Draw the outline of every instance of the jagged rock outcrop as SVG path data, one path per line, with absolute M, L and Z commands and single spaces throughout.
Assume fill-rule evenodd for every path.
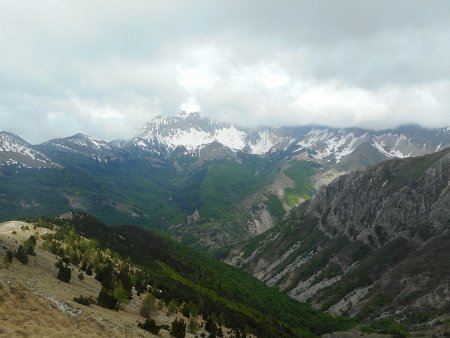
M 364 318 L 378 318 L 391 317 L 411 323 L 423 322 L 437 318 L 450 308 L 450 299 L 448 292 L 450 281 L 450 195 L 449 187 L 450 173 L 450 149 L 422 157 L 388 161 L 361 171 L 341 176 L 327 186 L 321 188 L 312 200 L 294 209 L 281 225 L 254 239 L 234 254 L 230 259 L 234 264 L 242 266 L 270 285 L 275 285 L 287 291 L 292 297 L 302 301 L 308 301 L 317 307 L 335 314 L 357 315 Z
M 321 189 L 311 201 L 309 209 L 319 220 L 322 227 L 332 234 L 345 234 L 349 240 L 361 240 L 365 243 L 376 248 L 380 247 L 387 241 L 399 236 L 415 239 L 422 242 L 426 239 L 422 230 L 426 223 L 429 232 L 439 231 L 450 220 L 450 209 L 444 207 L 449 205 L 450 194 L 448 192 L 450 173 L 450 154 L 448 150 L 425 157 L 389 161 L 372 168 L 342 176 L 328 186 Z M 418 222 L 421 228 L 418 230 Z

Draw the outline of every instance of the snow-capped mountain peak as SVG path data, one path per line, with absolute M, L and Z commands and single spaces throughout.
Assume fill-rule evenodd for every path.
M 201 116 L 199 113 L 183 113 L 170 117 L 158 116 L 146 124 L 143 129 L 143 132 L 135 138 L 155 142 L 165 145 L 169 149 L 174 149 L 180 146 L 184 147 L 190 152 L 195 152 L 214 142 L 217 142 L 233 150 L 243 150 L 247 144 L 247 133 L 242 129 L 229 125 L 213 121 L 209 118 Z
M 173 116 L 158 116 L 144 125 L 139 134 L 130 140 L 109 142 L 83 134 L 77 134 L 64 138 L 54 139 L 34 147 L 14 134 L 2 132 L 0 136 L 0 162 L 33 166 L 53 166 L 70 158 L 74 160 L 77 155 L 103 163 L 118 160 L 125 161 L 131 158 L 151 160 L 157 163 L 172 156 L 197 156 L 202 159 L 237 158 L 239 152 L 262 156 L 275 156 L 275 158 L 287 158 L 298 157 L 350 170 L 377 163 L 386 159 L 418 156 L 441 150 L 450 146 L 450 128 L 429 129 L 413 125 L 406 125 L 393 129 L 381 131 L 366 130 L 357 128 L 335 128 L 315 126 L 283 127 L 278 128 L 264 127 L 253 129 L 242 128 L 238 126 L 215 121 L 198 113 L 183 113 Z
M 438 150 L 450 145 L 450 132 L 448 128 L 433 130 L 410 125 L 384 131 L 373 131 L 356 128 L 347 128 L 341 129 L 322 127 L 261 128 L 252 130 L 214 121 L 197 113 L 183 113 L 173 116 L 159 116 L 146 124 L 141 134 L 133 141 L 135 145 L 139 144 L 142 149 L 156 145 L 159 149 L 163 148 L 170 152 L 179 147 L 184 147 L 188 153 L 195 154 L 211 143 L 216 142 L 234 151 L 242 151 L 257 155 L 265 156 L 273 152 L 290 150 L 296 154 L 303 154 L 312 160 L 338 164 L 357 150 L 368 145 L 378 154 L 376 158 L 400 158 L 421 155 Z
M 50 140 L 42 144 L 41 147 L 48 152 L 57 153 L 72 153 L 91 158 L 96 160 L 103 161 L 109 158 L 114 158 L 119 149 L 111 143 L 98 138 L 81 133 L 76 134 L 65 138 L 59 138 Z
M 84 148 L 92 148 L 98 150 L 111 150 L 111 145 L 107 142 L 99 138 L 98 138 L 81 133 L 79 133 L 65 139 L 67 140 L 67 141 L 77 145 Z
M 34 149 L 33 146 L 18 136 L 12 133 L 2 131 L 0 134 L 0 166 L 15 166 L 27 168 L 38 167 L 36 168 L 53 167 L 59 166 L 49 158 L 40 152 Z

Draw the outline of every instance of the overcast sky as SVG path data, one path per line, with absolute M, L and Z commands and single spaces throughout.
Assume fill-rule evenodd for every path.
M 376 0 L 372 1 L 350 0 L 275 0 L 271 1 L 257 0 L 131 0 L 21 1 L 0 0 L 0 129 L 14 132 L 34 143 L 82 132 L 108 139 L 117 137 L 126 138 L 135 134 L 144 123 L 159 114 L 172 115 L 183 111 L 199 111 L 219 120 L 247 126 L 317 124 L 344 127 L 388 128 L 404 123 L 417 123 L 427 126 L 450 126 L 450 0 Z

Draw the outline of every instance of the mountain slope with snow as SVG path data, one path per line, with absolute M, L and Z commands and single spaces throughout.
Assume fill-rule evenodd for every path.
M 181 114 L 167 117 L 159 116 L 149 121 L 135 137 L 129 140 L 108 142 L 88 135 L 78 134 L 69 137 L 50 140 L 38 146 L 33 146 L 23 140 L 7 141 L 15 138 L 8 133 L 2 132 L 2 163 L 12 165 L 18 160 L 4 154 L 20 154 L 30 159 L 34 166 L 45 166 L 53 162 L 64 161 L 64 154 L 74 157 L 79 156 L 103 163 L 116 160 L 123 160 L 127 158 L 166 159 L 176 156 L 219 158 L 221 152 L 217 146 L 211 147 L 214 143 L 220 144 L 225 157 L 229 156 L 229 151 L 267 157 L 301 158 L 311 160 L 329 166 L 347 170 L 359 169 L 364 166 L 378 163 L 384 159 L 414 157 L 438 151 L 450 146 L 450 128 L 429 129 L 414 125 L 408 125 L 393 129 L 381 131 L 366 130 L 357 128 L 346 128 L 340 129 L 316 126 L 286 127 L 275 128 L 265 127 L 248 129 L 214 121 L 197 113 Z M 18 164 L 26 164 L 19 161 Z
M 375 131 L 352 128 L 338 129 L 334 128 L 309 126 L 303 127 L 260 128 L 251 130 L 213 121 L 196 113 L 166 117 L 160 116 L 147 123 L 141 132 L 132 142 L 143 150 L 147 151 L 155 145 L 169 153 L 178 148 L 186 149 L 186 154 L 198 155 L 200 150 L 205 148 L 213 142 L 217 142 L 236 152 L 240 151 L 255 155 L 266 156 L 279 152 L 286 152 L 287 156 L 302 156 L 311 160 L 332 165 L 337 165 L 363 145 L 373 148 L 370 152 L 377 153 L 374 157 L 372 164 L 378 163 L 379 159 L 402 158 L 418 156 L 437 151 L 450 146 L 450 128 L 430 129 L 414 126 L 404 126 L 394 129 L 382 131 Z
M 41 168 L 58 167 L 58 165 L 49 158 L 40 152 L 34 149 L 33 146 L 15 134 L 2 131 L 4 132 L 0 132 L 0 166 L 15 166 L 25 168 Z
M 96 160 L 100 162 L 105 162 L 109 160 L 113 160 L 118 158 L 120 153 L 119 148 L 110 143 L 95 137 L 79 133 L 69 137 L 54 139 L 47 141 L 37 147 L 49 156 L 64 154 L 70 154 L 85 157 Z
M 165 145 L 167 149 L 172 150 L 178 147 L 184 147 L 188 152 L 193 153 L 201 149 L 214 142 L 218 142 L 227 147 L 236 151 L 244 149 L 247 144 L 246 141 L 247 134 L 245 131 L 232 126 L 215 122 L 208 118 L 202 117 L 196 113 L 190 114 L 181 114 L 171 117 L 158 116 L 144 126 L 143 130 L 137 138 L 145 141 Z

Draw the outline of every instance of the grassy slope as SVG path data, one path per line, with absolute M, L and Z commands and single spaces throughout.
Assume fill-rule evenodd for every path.
M 171 231 L 186 244 L 198 244 L 198 238 L 206 239 L 199 245 L 204 246 L 208 239 L 215 238 L 216 243 L 235 242 L 247 237 L 246 225 L 250 216 L 249 210 L 241 206 L 241 202 L 251 194 L 261 188 L 268 180 L 272 172 L 264 159 L 249 158 L 239 162 L 227 160 L 216 161 L 211 163 L 206 167 L 201 168 L 180 179 L 176 184 L 181 187 L 177 199 L 184 204 L 188 204 L 191 212 L 196 209 L 199 211 L 201 218 L 199 223 L 174 229 Z
M 311 198 L 314 193 L 314 188 L 310 181 L 311 177 L 315 174 L 315 170 L 320 166 L 318 164 L 310 161 L 292 161 L 290 167 L 283 172 L 295 182 L 295 188 L 287 189 L 285 192 L 285 198 L 288 205 L 292 207 L 298 204 L 300 200 L 307 200 Z

